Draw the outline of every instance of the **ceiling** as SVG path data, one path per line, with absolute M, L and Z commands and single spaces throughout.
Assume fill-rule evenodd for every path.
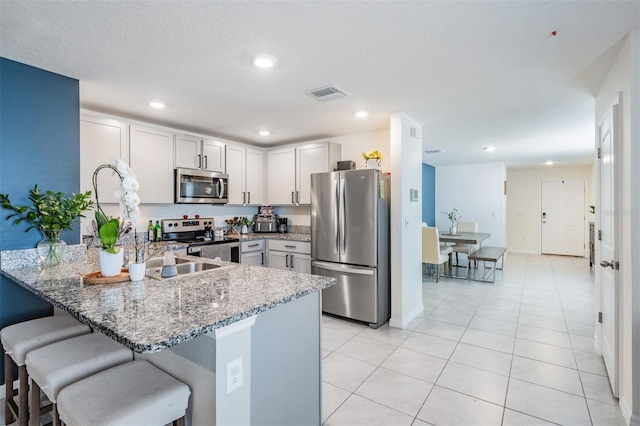
M 402 111 L 423 125 L 422 138 L 424 150 L 442 149 L 442 154 L 423 154 L 423 161 L 434 166 L 503 161 L 509 166 L 538 165 L 549 159 L 559 164 L 591 164 L 594 141 L 594 96 L 626 33 L 640 27 L 640 1 L 310 1 L 4 1 L 0 2 L 0 56 L 80 80 L 80 101 L 84 108 L 252 144 L 265 146 L 366 132 L 389 127 L 390 114 Z M 332 84 L 349 93 L 345 98 L 321 102 L 307 95 L 307 91 Z M 255 69 L 249 60 L 258 53 L 268 53 L 278 58 L 275 68 L 268 70 Z M 150 100 L 162 100 L 167 107 L 157 111 L 148 106 Z M 369 110 L 367 119 L 355 119 L 354 111 Z M 256 132 L 268 128 L 273 134 L 265 138 Z M 482 150 L 489 145 L 497 148 L 491 153 Z

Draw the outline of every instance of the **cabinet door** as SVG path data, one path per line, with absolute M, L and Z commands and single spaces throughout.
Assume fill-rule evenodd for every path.
M 194 169 L 200 169 L 202 161 L 200 149 L 201 144 L 201 140 L 193 136 L 183 135 L 176 135 L 175 152 L 175 167 Z
M 290 205 L 295 203 L 294 199 L 296 187 L 295 186 L 295 148 L 291 147 L 287 148 L 274 150 L 268 152 L 268 203 L 275 205 Z
M 311 186 L 310 175 L 316 173 L 329 172 L 329 145 L 324 143 L 322 144 L 313 144 L 302 146 L 297 148 L 296 155 L 297 171 L 296 175 L 297 187 L 297 202 L 300 204 L 310 204 L 310 190 Z
M 226 145 L 222 142 L 214 140 L 205 140 L 202 141 L 202 169 L 204 170 L 225 173 L 225 149 Z
M 139 195 L 142 203 L 173 204 L 173 190 L 174 186 L 173 167 L 174 161 L 173 134 L 165 131 L 134 126 L 130 126 L 130 148 L 131 166 L 138 179 L 140 186 Z
M 264 266 L 264 251 L 258 251 L 246 253 L 241 255 L 241 262 L 239 263 L 260 266 Z
M 310 274 L 311 272 L 311 256 L 307 254 L 296 253 L 292 253 L 289 258 L 289 263 L 293 270 L 297 272 L 305 273 Z
M 80 122 L 80 192 L 93 191 L 92 176 L 97 167 L 103 164 L 107 164 L 113 159 L 121 159 L 129 164 L 127 124 L 111 119 L 88 116 L 82 115 Z M 101 203 L 117 203 L 120 201 L 115 196 L 115 192 L 120 185 L 120 180 L 109 171 L 101 171 L 98 175 L 99 198 Z
M 246 148 L 246 178 L 247 204 L 260 205 L 264 204 L 266 200 L 265 193 L 265 155 L 263 151 Z
M 229 178 L 228 183 L 228 204 L 243 204 L 246 200 L 246 188 L 245 178 L 246 174 L 245 165 L 245 154 L 246 148 L 229 144 L 226 149 L 226 167 Z
M 272 268 L 284 270 L 289 270 L 289 253 L 282 252 L 278 251 L 269 250 L 268 261 L 268 267 Z

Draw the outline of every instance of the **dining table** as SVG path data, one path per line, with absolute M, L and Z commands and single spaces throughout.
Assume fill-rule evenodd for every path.
M 461 245 L 468 245 L 467 255 L 471 254 L 474 245 L 478 245 L 480 249 L 483 241 L 487 239 L 492 235 L 490 233 L 468 232 L 458 232 L 454 234 L 450 234 L 449 232 L 440 232 L 439 239 L 441 243 L 453 243 Z M 470 279 L 470 260 L 468 263 L 465 275 L 461 276 L 457 274 L 453 276 L 452 255 L 450 252 L 449 257 L 449 277 L 458 278 Z

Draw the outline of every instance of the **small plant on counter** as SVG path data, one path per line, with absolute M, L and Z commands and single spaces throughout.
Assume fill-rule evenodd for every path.
M 247 217 L 244 216 L 239 218 L 237 224 L 241 226 L 253 226 L 254 224 L 254 222 Z
M 29 198 L 33 206 L 15 206 L 11 204 L 8 194 L 0 194 L 0 206 L 5 209 L 15 211 L 6 218 L 15 219 L 13 223 L 18 224 L 24 221 L 30 224 L 24 231 L 27 232 L 34 228 L 39 230 L 45 239 L 38 244 L 38 252 L 46 266 L 59 264 L 67 244 L 60 240 L 60 233 L 64 230 L 71 230 L 74 222 L 80 217 L 84 217 L 83 213 L 92 207 L 91 191 L 79 194 L 73 194 L 65 198 L 62 192 L 45 191 L 43 194 L 36 185 L 29 192 Z

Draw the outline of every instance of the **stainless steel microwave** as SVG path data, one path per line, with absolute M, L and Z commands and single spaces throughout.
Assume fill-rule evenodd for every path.
M 228 175 L 221 173 L 179 168 L 175 168 L 175 185 L 174 200 L 176 204 L 224 204 L 228 203 Z

